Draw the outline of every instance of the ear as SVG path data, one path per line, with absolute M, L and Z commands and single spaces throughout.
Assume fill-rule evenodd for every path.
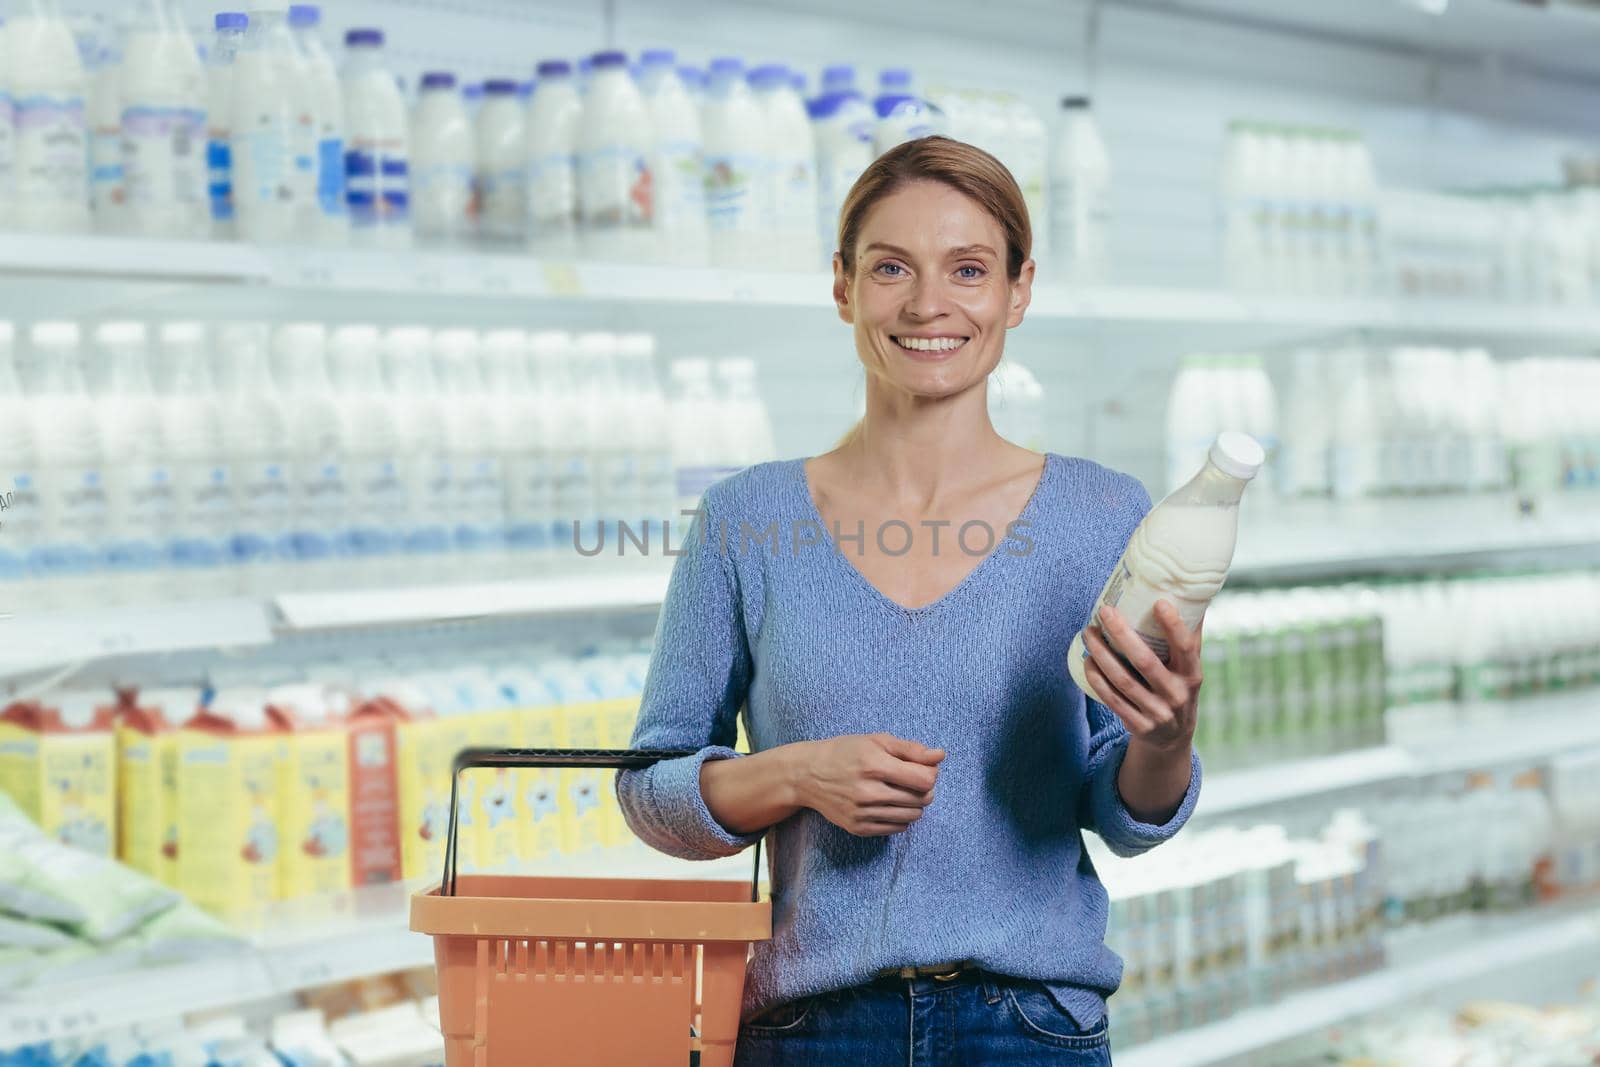
M 1020 325 L 1031 302 L 1031 290 L 1035 275 L 1035 262 L 1030 258 L 1022 264 L 1017 281 L 1010 283 L 1010 305 L 1008 310 L 1007 325 L 1008 329 Z
M 833 286 L 833 296 L 841 322 L 853 325 L 853 308 L 850 302 L 849 278 L 844 268 L 841 255 L 836 251 L 832 258 L 832 264 L 834 277 Z

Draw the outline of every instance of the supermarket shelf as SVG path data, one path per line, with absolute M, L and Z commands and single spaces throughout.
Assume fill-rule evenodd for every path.
M 265 605 L 252 599 L 225 599 L 140 606 L 99 607 L 86 611 L 37 613 L 0 617 L 0 675 L 111 656 L 264 645 L 274 640 Z
M 116 237 L 0 234 L 0 276 L 202 282 L 254 286 L 291 293 L 398 295 L 422 299 L 548 300 L 587 303 L 648 303 L 832 310 L 831 279 L 827 272 L 777 272 L 609 263 L 588 260 L 554 261 L 507 253 L 252 246 L 225 242 L 150 241 Z M 1087 286 L 1037 285 L 1029 314 L 1033 319 L 1097 324 L 1274 327 L 1321 330 L 1357 329 L 1494 338 L 1557 339 L 1600 335 L 1600 307 L 1556 306 L 1246 294 L 1211 289 L 1114 286 Z
M 1206 778 L 1195 808 L 1195 816 L 1218 817 L 1407 777 L 1418 771 L 1418 761 L 1409 751 L 1395 746 L 1384 746 L 1322 757 L 1217 774 Z
M 409 898 L 416 885 L 394 884 L 277 905 L 243 929 L 248 945 L 240 951 L 199 962 L 128 971 L 82 981 L 29 987 L 10 997 L 0 993 L 0 1048 L 258 1001 L 313 987 L 375 974 L 433 965 L 432 941 L 409 930 Z M 703 864 L 678 861 L 638 848 L 559 860 L 542 872 L 552 875 L 749 880 L 752 862 L 749 853 Z
M 578 578 L 571 577 L 325 593 L 281 594 L 274 601 L 283 629 L 313 630 L 522 615 L 621 610 L 656 607 L 664 598 L 669 572 L 653 568 L 634 573 Z
M 1582 914 L 1532 918 L 1521 916 L 1493 925 L 1496 931 L 1472 939 L 1463 947 L 1412 964 L 1393 966 L 1363 977 L 1290 996 L 1275 1004 L 1253 1009 L 1218 1022 L 1193 1028 L 1117 1052 L 1118 1067 L 1210 1067 L 1374 1011 L 1393 1008 L 1427 995 L 1555 958 L 1600 952 L 1600 914 L 1591 909 Z

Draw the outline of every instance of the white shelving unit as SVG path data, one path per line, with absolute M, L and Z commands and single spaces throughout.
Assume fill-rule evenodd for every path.
M 1417 999 L 1565 957 L 1582 959 L 1600 952 L 1600 913 L 1592 908 L 1580 914 L 1560 913 L 1553 917 L 1515 916 L 1460 948 L 1413 963 L 1394 966 L 1348 981 L 1295 994 L 1277 1003 L 1243 1012 L 1218 1022 L 1186 1030 L 1116 1053 L 1118 1067 L 1211 1067 L 1367 1013 L 1402 1006 Z

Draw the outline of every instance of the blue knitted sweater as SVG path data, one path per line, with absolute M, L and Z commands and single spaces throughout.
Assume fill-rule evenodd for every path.
M 690 536 L 677 559 L 661 614 L 633 747 L 699 750 L 696 755 L 617 775 L 617 794 L 629 825 L 648 845 L 676 857 L 705 860 L 735 854 L 763 836 L 730 834 L 708 811 L 698 783 L 704 760 L 732 758 L 740 709 L 754 750 L 843 735 L 885 732 L 946 750 L 933 802 L 905 834 L 856 837 L 807 808 L 767 831 L 775 933 L 754 948 L 742 1006 L 745 1018 L 775 1003 L 863 982 L 880 968 L 969 959 L 994 972 L 1041 981 L 1083 1028 L 1097 1024 L 1121 979 L 1122 961 L 1104 944 L 1108 898 L 1083 847 L 1082 831 L 1096 832 L 1117 855 L 1138 854 L 1172 837 L 1190 816 L 1201 784 L 1198 757 L 1182 807 L 1166 825 L 1141 824 L 1123 805 L 1115 781 L 1129 737 L 1120 720 L 1073 685 L 1064 655 L 1150 500 L 1139 482 L 1088 461 L 1052 454 L 1012 536 L 997 530 L 996 546 L 956 588 L 931 605 L 907 610 L 880 593 L 853 567 L 854 531 L 828 531 L 810 496 L 802 459 L 757 465 L 712 485 L 702 500 L 701 537 Z M 966 544 L 976 554 L 984 539 L 973 529 Z M 891 529 L 883 541 L 893 549 L 905 536 Z

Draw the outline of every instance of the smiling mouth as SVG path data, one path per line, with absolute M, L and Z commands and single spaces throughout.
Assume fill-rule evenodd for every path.
M 941 353 L 954 351 L 964 346 L 970 338 L 962 336 L 949 336 L 930 338 L 909 337 L 890 335 L 892 340 L 900 347 L 907 351 L 921 353 Z

